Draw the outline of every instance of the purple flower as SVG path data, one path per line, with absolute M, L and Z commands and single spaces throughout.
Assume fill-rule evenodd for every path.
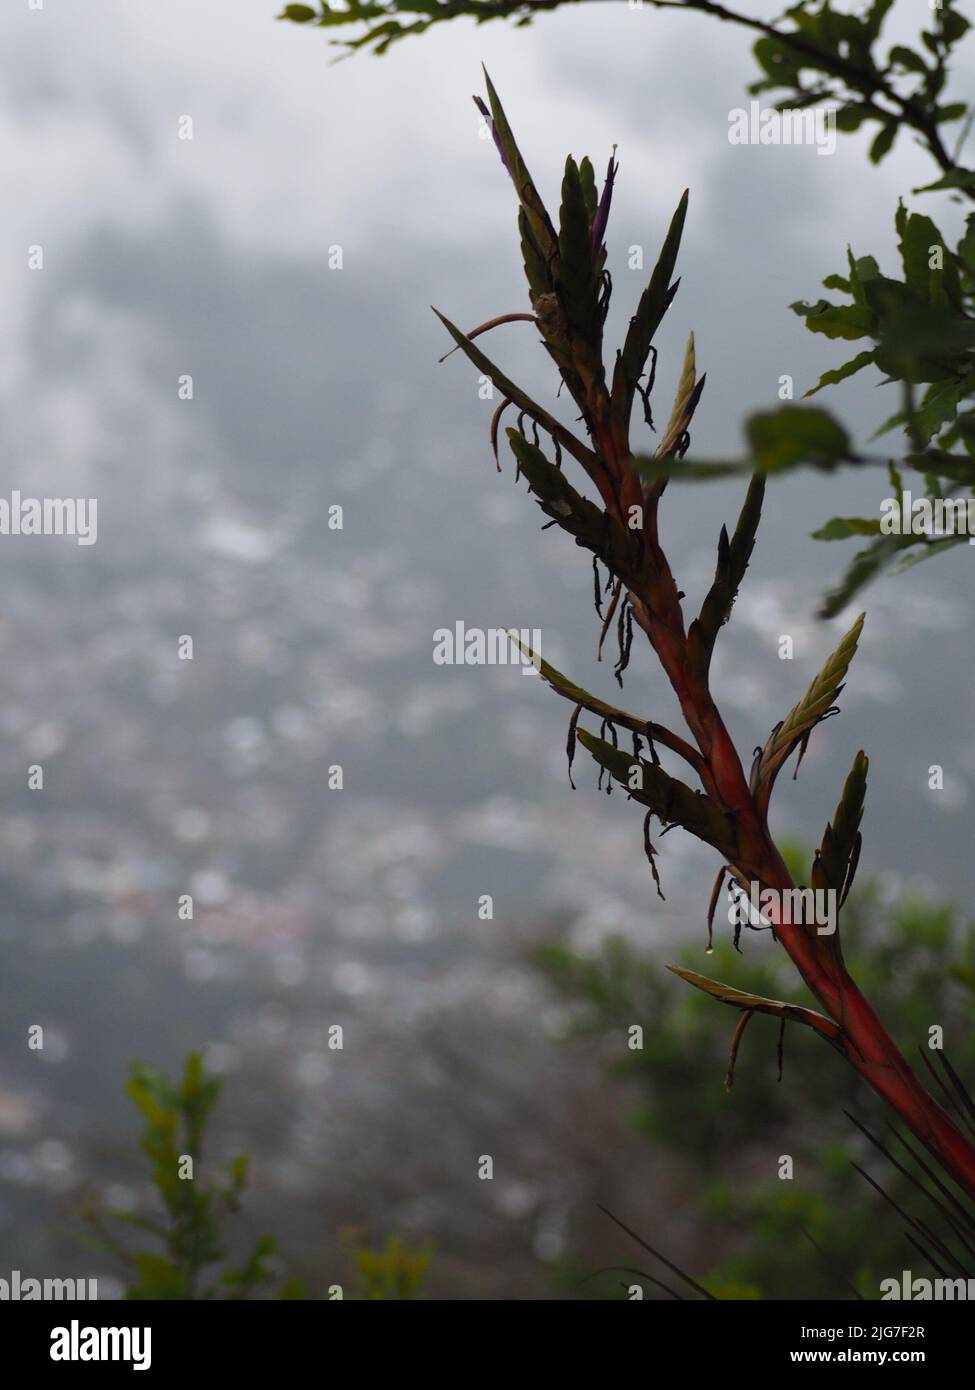
M 502 162 L 510 177 L 514 180 L 514 175 L 488 108 L 481 98 L 475 95 L 473 99 L 478 109 L 489 125 L 495 144 L 501 158 Z

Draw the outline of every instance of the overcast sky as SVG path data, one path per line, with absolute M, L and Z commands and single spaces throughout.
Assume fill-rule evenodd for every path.
M 698 451 L 735 453 L 747 411 L 775 403 L 780 374 L 793 374 L 798 393 L 842 359 L 835 345 L 806 333 L 787 304 L 817 294 L 822 276 L 843 267 L 847 242 L 896 269 L 892 225 L 897 196 L 931 176 L 925 157 L 907 142 L 878 170 L 865 163 L 866 135 L 840 138 L 836 152 L 729 145 L 728 117 L 757 73 L 746 33 L 699 17 L 605 3 L 568 7 L 526 29 L 451 23 L 378 59 L 365 55 L 335 64 L 324 33 L 274 22 L 275 0 L 87 0 L 83 6 L 48 0 L 42 12 L 11 2 L 1 16 L 0 157 L 7 181 L 0 226 L 4 331 L 0 338 L 0 426 L 11 484 L 98 494 L 98 554 L 45 550 L 43 564 L 70 596 L 72 574 L 155 561 L 172 575 L 199 549 L 301 567 L 308 557 L 286 539 L 345 491 L 363 502 L 349 517 L 346 555 L 382 556 L 386 572 L 451 597 L 419 612 L 416 661 L 427 672 L 426 630 L 474 612 L 527 625 L 550 624 L 554 643 L 590 643 L 566 602 L 564 585 L 586 586 L 573 548 L 538 547 L 534 509 L 493 474 L 486 452 L 487 409 L 461 357 L 437 367 L 444 335 L 428 310 L 432 302 L 465 327 L 526 304 L 515 237 L 512 192 L 470 99 L 488 65 L 539 187 L 554 204 L 565 152 L 590 153 L 600 171 L 615 144 L 621 164 L 609 240 L 617 329 L 635 302 L 642 278 L 626 268 L 626 247 L 641 243 L 650 263 L 684 186 L 692 189 L 678 295 L 662 334 L 658 410 L 665 410 L 690 328 L 709 381 L 693 431 Z M 951 806 L 964 805 L 975 761 L 970 742 L 969 553 L 957 552 L 904 581 L 888 581 L 871 591 L 871 637 L 849 696 L 886 709 L 850 739 L 927 721 L 938 704 L 962 741 Z M 879 479 L 844 477 L 777 484 L 751 578 L 756 659 L 772 655 L 779 630 L 801 634 L 801 669 L 758 673 L 750 656 L 736 676 L 742 710 L 773 708 L 818 667 L 829 638 L 810 620 L 816 597 L 850 557 L 848 548 L 816 546 L 807 534 L 831 513 L 877 508 Z M 735 506 L 735 487 L 669 498 L 670 535 L 692 584 L 705 580 L 718 527 Z M 553 390 L 529 331 L 514 325 L 496 333 L 490 350 L 541 392 Z M 892 409 L 865 375 L 830 395 L 860 440 Z M 896 826 L 897 780 L 889 785 L 887 859 L 898 859 L 914 833 L 908 811 Z M 197 383 L 191 411 L 176 405 L 175 380 L 189 370 Z M 917 7 L 905 4 L 890 38 L 909 36 Z M 44 274 L 25 270 L 27 246 L 44 245 Z M 904 776 L 903 746 L 887 762 L 889 778 Z M 935 754 L 917 748 L 910 786 Z M 328 247 L 342 246 L 343 270 L 328 270 Z M 178 122 L 192 116 L 193 141 L 178 139 Z M 379 622 L 368 602 L 360 622 Z

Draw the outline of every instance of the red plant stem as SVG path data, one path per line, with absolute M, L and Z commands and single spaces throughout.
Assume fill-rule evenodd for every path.
M 708 767 L 707 787 L 736 817 L 739 828 L 762 842 L 766 839 L 738 753 L 705 682 L 694 679 L 686 666 L 687 640 L 677 585 L 657 537 L 657 507 L 660 491 L 645 495 L 640 486 L 628 451 L 621 455 L 614 435 L 608 425 L 595 428 L 592 439 L 611 479 L 622 479 L 619 502 L 614 496 L 607 504 L 611 515 L 622 525 L 631 505 L 643 505 L 645 512 L 643 535 L 657 574 L 652 592 L 644 598 L 629 590 L 629 598 L 635 621 L 645 631 L 680 701 L 682 712 Z
M 765 913 L 812 995 L 842 1030 L 833 1043 L 864 1080 L 891 1107 L 920 1142 L 975 1201 L 975 1148 L 936 1100 L 930 1096 L 846 968 L 837 938 L 814 935 L 814 928 Z M 677 696 L 687 724 L 706 764 L 705 787 L 733 814 L 741 851 L 737 868 L 747 877 L 782 894 L 796 887 L 752 795 L 739 755 L 706 683 L 688 670 L 686 634 L 677 586 L 657 537 L 656 508 L 659 494 L 649 500 L 643 535 L 657 573 L 648 593 L 628 592 L 635 621 L 645 631 Z M 624 479 L 620 498 L 607 499 L 610 511 L 620 523 L 632 502 L 632 472 L 621 458 L 610 431 L 597 428 L 595 442 L 611 479 Z
M 776 928 L 776 934 L 814 996 L 843 1030 L 835 1045 L 876 1093 L 893 1108 L 918 1139 L 971 1198 L 975 1199 L 975 1148 L 923 1086 L 872 1007 L 846 969 L 837 939 L 811 935 L 808 925 L 785 922 L 770 912 L 765 914 Z M 796 887 L 777 850 L 771 845 L 770 860 L 758 877 L 763 886 L 785 891 Z
M 975 1149 L 942 1108 L 927 1092 L 844 965 L 838 940 L 809 934 L 814 928 L 767 915 L 776 928 L 776 934 L 814 997 L 843 1030 L 836 1044 L 852 1067 L 895 1110 L 915 1136 L 975 1201 Z M 784 893 L 796 886 L 755 807 L 736 750 L 709 693 L 702 712 L 700 691 L 671 677 L 690 728 L 698 741 L 719 794 L 735 815 L 742 846 L 741 871 L 764 887 Z M 669 676 L 675 654 L 659 644 L 657 650 Z M 764 854 L 756 856 L 754 848 L 756 835 L 764 842 Z M 702 727 L 710 746 L 705 749 L 699 731 Z

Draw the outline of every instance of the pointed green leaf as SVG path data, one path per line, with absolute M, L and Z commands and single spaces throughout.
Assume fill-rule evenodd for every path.
M 828 888 L 839 894 L 844 890 L 854 856 L 858 851 L 859 828 L 863 814 L 869 761 L 861 750 L 856 755 L 831 823 L 827 825 L 813 870 L 812 880 L 814 888 Z
M 550 687 L 572 704 L 581 706 L 601 719 L 668 748 L 687 760 L 697 770 L 703 769 L 703 761 L 697 751 L 666 727 L 631 714 L 602 700 L 577 685 L 524 643 L 516 629 L 507 629 L 510 638 L 530 660 Z
M 912 189 L 915 194 L 924 192 L 975 188 L 975 171 L 967 169 L 959 168 L 951 171 L 935 182 Z
M 862 352 L 839 368 L 825 372 L 821 377 L 817 385 L 804 393 L 804 398 L 808 398 L 814 395 L 828 385 L 836 384 L 854 375 L 866 367 L 875 363 L 875 354 L 873 350 Z
M 885 568 L 899 551 L 912 543 L 913 538 L 894 535 L 880 535 L 870 546 L 856 554 L 843 578 L 834 590 L 825 596 L 819 610 L 819 617 L 831 618 L 839 614 L 859 592 Z
M 808 1008 L 752 994 L 714 980 L 682 967 L 668 963 L 666 968 L 689 984 L 725 1004 L 740 1009 L 763 1013 L 803 1024 L 810 1027 L 832 1041 L 840 1035 L 841 1029 L 834 1021 Z
M 957 268 L 941 233 L 931 218 L 921 214 L 909 213 L 901 203 L 898 207 L 895 221 L 905 282 L 922 297 L 937 303 L 949 303 L 957 309 L 961 309 L 961 294 Z M 940 270 L 930 265 L 932 255 L 939 248 L 943 265 Z
M 696 668 L 702 676 L 706 675 L 718 630 L 728 619 L 751 556 L 760 519 L 765 490 L 765 475 L 755 474 L 751 479 L 734 534 L 729 542 L 723 527 L 714 580 L 702 606 L 699 618 L 692 625 L 688 635 L 689 652 Z
M 671 283 L 676 263 L 687 212 L 689 192 L 685 190 L 674 214 L 648 285 L 641 297 L 636 314 L 631 319 L 622 350 L 618 357 L 614 374 L 612 393 L 614 417 L 624 434 L 628 429 L 636 385 L 644 371 L 654 337 L 677 287 Z
M 696 377 L 696 360 L 694 336 L 692 332 L 688 338 L 680 377 L 670 418 L 656 452 L 661 458 L 677 450 L 689 426 L 705 383 L 703 377 L 698 381 Z
M 590 381 L 602 375 L 601 346 L 601 326 L 599 306 L 599 281 L 595 269 L 590 220 L 579 170 L 571 156 L 566 161 L 560 210 L 559 261 L 555 282 L 559 303 L 568 321 L 571 336 L 573 361 L 583 378 Z
M 896 121 L 891 121 L 890 123 L 883 125 L 871 144 L 868 154 L 870 161 L 875 164 L 879 164 L 891 149 L 897 136 L 899 127 Z
M 557 239 L 554 228 L 522 157 L 493 84 L 485 68 L 484 72 L 493 125 L 502 148 L 531 233 L 542 256 L 548 258 L 555 256 L 557 249 Z
M 543 511 L 584 546 L 606 563 L 612 572 L 631 585 L 640 585 L 647 577 L 649 558 L 636 533 L 622 526 L 599 507 L 572 487 L 565 475 L 538 447 L 512 428 L 507 430 L 508 439 L 524 476 Z
M 734 860 L 738 853 L 737 838 L 733 819 L 707 795 L 693 790 L 680 780 L 671 776 L 660 767 L 652 765 L 579 728 L 577 734 L 578 740 L 601 766 L 628 791 L 632 798 L 650 809 L 666 824 L 675 823 L 717 849 L 726 859 Z
M 810 534 L 811 538 L 820 541 L 835 541 L 849 538 L 855 535 L 875 535 L 880 533 L 880 518 L 869 519 L 853 517 L 849 518 L 833 517 L 818 530 Z
M 518 387 L 462 332 L 434 307 L 435 313 L 459 347 L 481 372 L 488 377 L 499 391 L 540 425 L 590 471 L 596 466 L 596 455 L 542 408 L 536 404 Z
M 590 229 L 598 206 L 598 193 L 593 166 L 589 157 L 585 156 L 579 163 L 579 175 Z
M 834 704 L 856 650 L 865 617 L 862 613 L 834 651 L 799 702 L 790 712 L 777 730 L 773 732 L 761 756 L 757 784 L 760 790 L 759 799 L 761 807 L 766 807 L 777 772 L 787 758 Z

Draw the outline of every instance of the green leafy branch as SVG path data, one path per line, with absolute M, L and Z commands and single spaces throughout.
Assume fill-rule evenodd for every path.
M 975 119 L 975 104 L 945 98 L 952 58 L 972 26 L 951 0 L 934 7 L 915 44 L 884 45 L 884 26 L 894 0 L 875 0 L 851 13 L 826 0 L 797 0 L 774 22 L 765 21 L 711 0 L 650 0 L 653 8 L 691 11 L 756 32 L 754 53 L 762 72 L 750 93 L 775 92 L 777 110 L 828 107 L 841 133 L 876 126 L 868 157 L 877 164 L 890 153 L 901 130 L 911 131 L 932 158 L 940 177 L 914 192 L 940 191 L 975 202 L 975 172 L 958 162 Z M 975 446 L 972 269 L 975 258 L 974 219 L 956 248 L 949 251 L 931 219 L 899 209 L 897 219 L 905 278 L 883 277 L 872 257 L 849 258 L 849 273 L 827 277 L 826 287 L 851 295 L 851 305 L 822 300 L 792 305 L 810 330 L 838 340 L 872 339 L 872 345 L 823 375 L 807 396 L 874 366 L 891 382 L 926 387 L 919 405 L 908 391 L 902 408 L 880 429 L 905 428 L 912 448 L 901 464 L 924 474 L 926 499 L 953 497 L 973 484 L 972 450 Z M 749 455 L 742 460 L 682 460 L 681 440 L 703 383 L 695 381 L 691 346 L 687 420 L 675 416 L 653 459 L 643 461 L 643 478 L 662 485 L 668 478 L 703 480 L 811 466 L 826 472 L 847 465 L 896 462 L 854 450 L 842 426 L 824 412 L 798 407 L 758 413 L 747 424 Z M 507 19 L 521 26 L 564 0 L 350 0 L 337 6 L 322 0 L 318 5 L 288 4 L 279 18 L 342 33 L 335 41 L 347 54 L 361 48 L 384 54 L 392 44 L 446 21 Z M 824 617 L 836 614 L 885 569 L 902 569 L 960 544 L 964 535 L 884 534 L 878 519 L 836 516 L 812 534 L 819 541 L 869 537 L 820 607 Z M 626 452 L 625 429 L 649 344 L 673 293 L 671 275 L 687 206 L 685 196 L 677 210 L 654 275 L 638 307 L 614 367 L 611 397 L 617 448 Z M 512 178 L 529 193 L 522 211 L 522 240 L 527 272 L 536 292 L 532 315 L 511 315 L 543 322 L 556 305 L 545 269 L 563 234 L 556 234 L 523 166 L 513 165 Z M 566 169 L 563 206 L 566 217 L 591 221 L 596 200 L 592 167 Z M 564 304 L 569 319 L 600 321 L 600 263 Z M 526 403 L 501 380 L 506 394 L 491 426 L 496 454 L 499 419 L 511 403 L 523 411 Z M 559 438 L 593 475 L 591 451 L 563 431 Z M 561 368 L 566 365 L 565 344 L 552 332 L 544 343 Z M 503 136 L 503 114 L 478 103 L 500 143 Z M 927 265 L 934 245 L 944 250 L 940 266 Z M 960 126 L 953 150 L 946 143 L 946 129 Z M 518 159 L 508 139 L 506 158 Z
M 918 48 L 896 43 L 883 55 L 878 51 L 885 19 L 895 0 L 872 0 L 865 11 L 848 13 L 823 0 L 797 0 L 777 22 L 768 22 L 711 0 L 648 0 L 648 7 L 702 14 L 759 34 L 753 50 L 764 76 L 749 88 L 754 93 L 787 89 L 777 104 L 781 108 L 799 109 L 828 103 L 836 112 L 837 129 L 851 133 L 870 121 L 879 126 L 870 147 L 870 159 L 877 164 L 891 151 L 900 128 L 913 130 L 941 170 L 941 179 L 931 187 L 954 189 L 975 200 L 975 171 L 961 168 L 943 140 L 943 126 L 964 120 L 969 110 L 966 102 L 942 101 L 953 50 L 971 26 L 951 0 L 945 0 L 931 12 L 931 28 L 920 31 Z M 420 36 L 436 24 L 469 18 L 479 24 L 503 18 L 522 28 L 539 15 L 580 0 L 344 0 L 340 5 L 321 0 L 317 4 L 286 4 L 278 18 L 298 24 L 344 32 L 334 42 L 347 53 L 368 49 L 379 56 L 403 38 Z M 350 27 L 359 31 L 353 38 L 343 36 Z
M 219 1079 L 207 1074 L 200 1054 L 189 1055 L 181 1079 L 173 1084 L 162 1072 L 134 1063 L 126 1091 L 145 1122 L 141 1146 L 151 1165 L 151 1181 L 160 1206 L 157 1215 L 104 1209 L 94 1199 L 86 1203 L 83 1214 L 90 1233 L 86 1242 L 114 1259 L 125 1274 L 127 1300 L 251 1299 L 270 1290 L 278 1276 L 270 1261 L 277 1245 L 274 1236 L 259 1237 L 241 1264 L 226 1264 L 224 1219 L 239 1213 L 248 1178 L 248 1159 L 243 1155 L 234 1159 L 220 1178 L 199 1173 L 208 1126 L 222 1087 Z M 136 1250 L 120 1235 L 119 1228 L 149 1237 L 156 1249 Z M 303 1297 L 301 1285 L 294 1281 L 280 1286 L 278 1298 Z

